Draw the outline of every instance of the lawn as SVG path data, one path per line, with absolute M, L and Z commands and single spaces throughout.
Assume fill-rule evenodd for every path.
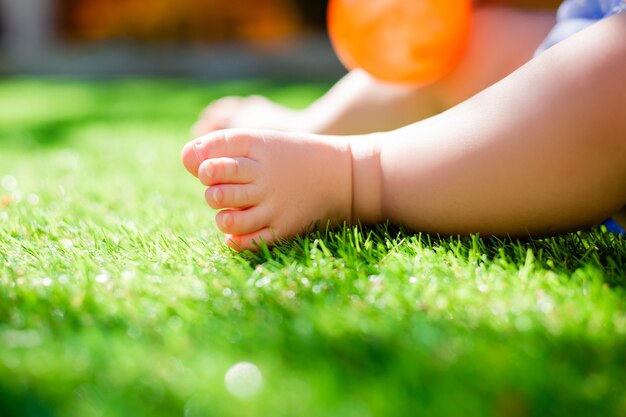
M 260 81 L 207 84 L 179 81 L 115 81 L 97 83 L 16 79 L 0 81 L 0 416 L 125 416 L 233 416 L 390 417 L 394 416 L 465 417 L 626 416 L 626 238 L 598 229 L 548 239 L 519 242 L 486 237 L 444 238 L 409 233 L 386 224 L 373 228 L 348 227 L 334 232 L 321 232 L 257 254 L 232 252 L 222 245 L 203 198 L 201 185 L 183 170 L 178 151 L 189 138 L 187 130 L 204 104 L 222 95 L 261 93 L 294 107 L 305 106 L 328 86 Z

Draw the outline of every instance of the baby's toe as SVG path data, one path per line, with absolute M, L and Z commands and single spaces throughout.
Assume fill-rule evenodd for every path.
M 262 200 L 263 195 L 261 188 L 254 184 L 245 184 L 241 185 L 235 184 L 224 184 L 208 188 L 205 193 L 205 197 L 208 204 L 215 209 L 222 209 L 229 208 L 242 209 L 252 207 L 258 205 Z
M 254 251 L 258 251 L 260 247 L 264 244 L 269 247 L 273 246 L 278 239 L 277 235 L 269 228 L 264 228 L 260 230 L 246 235 L 225 235 L 225 241 L 228 246 L 238 251 L 247 250 Z
M 188 143 L 183 148 L 181 154 L 181 159 L 186 169 L 193 175 L 198 177 L 198 171 L 199 167 L 203 160 L 200 160 L 200 156 L 198 153 L 198 148 L 202 147 L 202 144 L 200 140 L 196 140 Z
M 239 235 L 243 235 L 255 232 L 266 227 L 269 223 L 270 216 L 266 209 L 261 206 L 255 206 L 251 208 L 243 210 L 223 210 L 216 215 L 216 223 L 219 229 L 226 234 Z
M 245 158 L 217 158 L 204 161 L 200 166 L 198 172 L 198 176 L 203 184 L 209 186 L 228 183 L 235 184 L 244 184 L 252 182 L 258 177 L 260 166 L 258 162 Z
M 201 163 L 208 159 L 213 159 L 225 157 L 235 158 L 240 157 L 247 157 L 250 153 L 252 145 L 258 142 L 262 137 L 252 135 L 250 132 L 234 130 L 224 131 L 213 132 L 195 140 L 190 142 L 183 148 L 181 156 L 183 163 L 189 172 L 196 176 L 198 175 L 198 170 Z

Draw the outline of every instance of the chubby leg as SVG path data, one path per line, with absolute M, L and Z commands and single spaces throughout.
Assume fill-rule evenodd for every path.
M 316 221 L 375 223 L 387 219 L 406 225 L 411 229 L 444 234 L 464 234 L 478 232 L 497 235 L 536 236 L 557 233 L 595 224 L 626 206 L 626 129 L 626 85 L 619 69 L 626 67 L 626 17 L 625 13 L 604 20 L 557 45 L 490 88 L 446 112 L 397 131 L 352 137 L 331 137 L 258 131 L 217 131 L 185 146 L 182 159 L 188 170 L 209 186 L 206 196 L 211 207 L 224 210 L 217 215 L 217 226 L 226 233 L 227 243 L 236 248 L 253 249 L 261 239 L 269 243 L 304 232 Z
M 535 50 L 554 24 L 554 11 L 535 11 L 489 6 L 480 6 L 475 10 L 473 26 L 466 55 L 452 73 L 441 81 L 426 86 L 397 85 L 380 82 L 359 70 L 352 71 L 341 80 L 326 94 L 304 111 L 294 111 L 270 102 L 266 99 L 256 96 L 247 98 L 229 97 L 219 100 L 207 107 L 194 128 L 194 135 L 199 136 L 214 130 L 226 128 L 258 128 L 340 135 L 392 130 L 431 116 L 459 103 L 504 77 L 529 60 Z
M 377 188 L 359 186 L 356 174 L 354 190 L 363 190 L 364 200 L 380 202 L 375 218 L 392 220 L 417 230 L 447 234 L 479 232 L 498 235 L 535 236 L 557 233 L 593 225 L 614 214 L 626 205 L 626 82 L 618 69 L 626 66 L 626 12 L 599 22 L 562 42 L 533 60 L 505 79 L 467 101 L 442 114 L 392 133 L 393 137 L 381 143 L 379 152 L 372 152 L 381 169 L 367 171 L 368 182 L 381 185 Z M 380 177 L 371 179 L 372 172 L 380 172 Z

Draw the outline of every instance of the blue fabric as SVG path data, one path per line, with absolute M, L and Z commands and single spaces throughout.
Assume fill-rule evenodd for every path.
M 616 233 L 626 234 L 626 232 L 616 221 L 612 219 L 607 219 L 603 224 L 607 229 L 609 232 L 618 234 Z
M 555 45 L 566 38 L 600 20 L 613 15 L 626 11 L 626 0 L 565 0 L 558 9 L 557 16 L 557 23 L 544 41 L 536 51 L 536 55 Z

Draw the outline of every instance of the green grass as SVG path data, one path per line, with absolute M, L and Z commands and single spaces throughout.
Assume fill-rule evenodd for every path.
M 188 138 L 187 129 L 204 103 L 224 94 L 261 93 L 293 106 L 304 106 L 328 87 L 323 85 L 285 85 L 269 82 L 244 82 L 215 85 L 170 81 L 131 81 L 100 83 L 24 80 L 6 80 L 0 83 L 0 416 L 238 416 L 317 416 L 321 417 L 416 416 L 487 417 L 626 416 L 626 239 L 596 229 L 543 240 L 520 242 L 478 237 L 447 239 L 411 234 L 387 225 L 321 232 L 257 254 L 237 254 L 224 247 L 212 222 L 213 213 L 204 205 L 201 184 L 185 173 L 179 161 L 179 150 Z M 257 388 L 249 377 L 234 378 L 241 391 L 225 386 L 226 371 L 239 362 L 255 363 L 264 380 L 258 391 L 244 399 L 232 394 Z

